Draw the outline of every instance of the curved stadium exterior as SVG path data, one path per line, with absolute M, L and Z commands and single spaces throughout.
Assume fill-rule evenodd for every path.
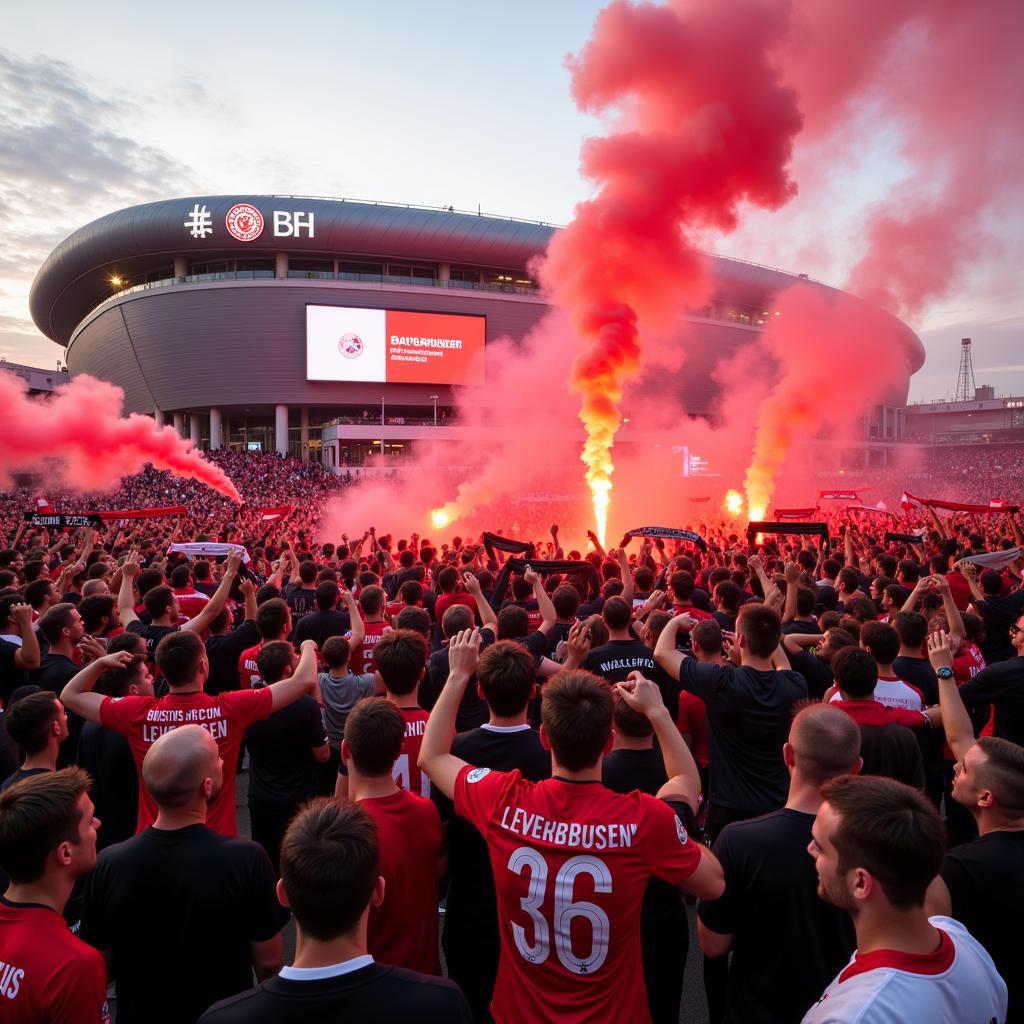
M 306 360 L 307 305 L 484 317 L 486 342 L 507 336 L 520 341 L 547 312 L 546 302 L 528 273 L 529 260 L 542 253 L 555 229 L 551 225 L 443 210 L 323 199 L 271 196 L 207 196 L 168 200 L 120 210 L 84 226 L 61 243 L 41 266 L 31 290 L 30 309 L 39 330 L 66 349 L 70 374 L 89 373 L 123 387 L 128 411 L 152 414 L 209 447 L 255 445 L 317 456 L 324 423 L 342 424 L 323 434 L 325 462 L 359 464 L 372 452 L 397 454 L 412 440 L 458 431 L 444 426 L 456 385 L 308 380 Z M 715 363 L 752 338 L 770 315 L 772 296 L 800 277 L 742 261 L 710 256 L 715 295 L 707 307 L 684 316 L 695 335 L 684 376 L 660 384 L 674 391 L 694 415 L 713 415 L 718 391 L 710 375 Z M 919 338 L 903 323 L 894 321 L 905 352 L 907 373 L 886 400 L 896 406 L 905 402 L 910 375 L 922 366 L 924 354 Z

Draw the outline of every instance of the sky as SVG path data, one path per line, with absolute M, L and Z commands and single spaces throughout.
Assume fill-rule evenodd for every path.
M 0 44 L 0 357 L 40 366 L 54 366 L 63 350 L 37 333 L 28 311 L 28 293 L 36 270 L 57 242 L 90 220 L 126 206 L 176 196 L 242 193 L 313 195 L 444 206 L 564 224 L 571 219 L 574 204 L 592 194 L 578 170 L 579 145 L 600 126 L 573 105 L 564 58 L 584 46 L 601 3 L 594 0 L 523 0 L 515 5 L 391 0 L 381 3 L 192 3 L 185 0 L 171 7 L 135 7 L 123 16 L 74 3 L 19 5 L 16 20 L 8 17 Z M 884 130 L 854 159 L 845 156 L 827 176 L 802 177 L 801 168 L 821 167 L 820 155 L 795 150 L 792 172 L 800 192 L 780 213 L 751 212 L 732 235 L 706 238 L 708 249 L 842 285 L 864 245 L 859 230 L 872 203 L 899 185 L 904 170 Z M 973 337 L 976 383 L 995 385 L 999 394 L 1024 394 L 1024 312 L 1019 281 L 1024 223 L 998 225 L 1003 243 L 964 274 L 950 293 L 909 321 L 926 345 L 927 363 L 911 381 L 911 401 L 949 397 L 955 388 L 961 337 Z

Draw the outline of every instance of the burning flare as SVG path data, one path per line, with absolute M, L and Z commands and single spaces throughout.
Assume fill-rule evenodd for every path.
M 743 497 L 737 490 L 729 490 L 725 496 L 724 507 L 730 516 L 736 517 L 741 513 L 743 506 Z
M 445 529 L 457 516 L 457 511 L 451 502 L 442 507 L 433 510 L 430 515 L 432 525 L 436 529 Z

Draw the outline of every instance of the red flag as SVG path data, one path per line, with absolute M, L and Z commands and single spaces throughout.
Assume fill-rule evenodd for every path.
M 114 521 L 124 519 L 142 519 L 178 516 L 185 515 L 186 509 L 183 505 L 137 509 L 100 511 L 98 514 L 103 521 Z
M 56 510 L 50 501 L 44 497 L 37 497 L 35 501 L 36 508 L 36 512 L 40 514 L 56 514 Z
M 283 505 L 281 506 L 260 508 L 258 512 L 261 520 L 267 522 L 275 522 L 287 518 L 295 509 L 295 505 Z

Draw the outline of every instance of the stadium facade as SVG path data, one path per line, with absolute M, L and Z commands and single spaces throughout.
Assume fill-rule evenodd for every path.
M 123 387 L 127 410 L 151 414 L 203 445 L 261 448 L 320 456 L 330 463 L 360 464 L 370 453 L 400 454 L 410 442 L 459 436 L 448 415 L 459 387 L 486 385 L 486 344 L 505 335 L 521 341 L 548 310 L 529 268 L 557 228 L 547 224 L 438 209 L 300 197 L 239 195 L 190 197 L 141 205 L 106 215 L 71 234 L 47 257 L 32 286 L 30 305 L 35 324 L 65 351 L 71 376 L 87 372 Z M 692 414 L 713 415 L 718 391 L 711 374 L 716 362 L 752 339 L 772 314 L 772 296 L 802 277 L 742 261 L 709 256 L 715 294 L 707 306 L 684 316 L 698 343 L 690 345 L 685 374 L 658 384 L 678 394 Z M 905 403 L 910 375 L 924 363 L 923 347 L 909 327 L 893 320 L 906 360 L 906 374 L 884 401 L 895 407 Z

